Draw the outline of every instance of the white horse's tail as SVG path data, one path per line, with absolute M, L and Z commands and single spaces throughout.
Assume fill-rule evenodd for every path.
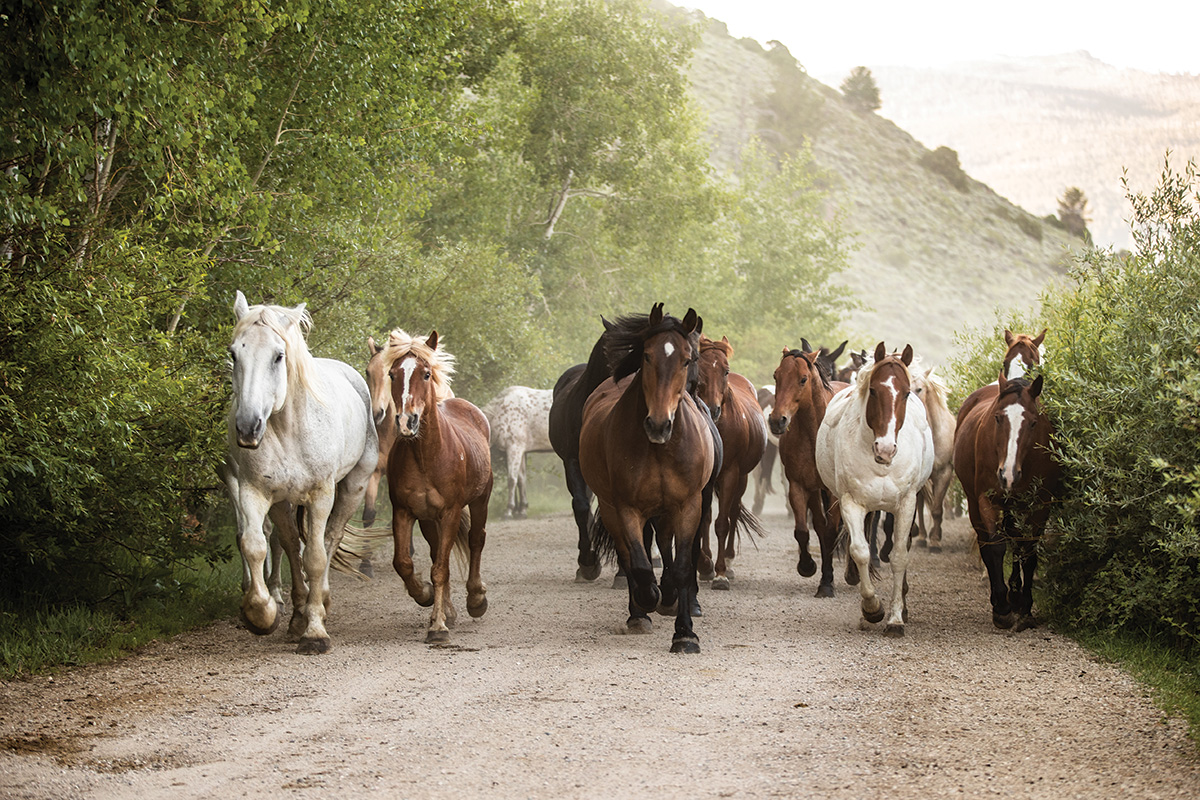
M 331 567 L 341 572 L 352 575 L 362 580 L 369 580 L 372 578 L 361 571 L 357 565 L 370 558 L 379 541 L 393 539 L 390 526 L 359 527 L 348 524 L 345 528 L 341 541 L 331 560 Z M 460 575 L 467 572 L 469 565 L 469 552 L 470 508 L 464 508 L 453 547 L 455 558 L 460 568 Z

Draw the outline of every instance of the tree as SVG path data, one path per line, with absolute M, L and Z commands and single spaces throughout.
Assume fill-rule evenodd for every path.
M 1064 228 L 1071 234 L 1087 242 L 1091 242 L 1091 236 L 1087 226 L 1092 220 L 1088 215 L 1089 211 L 1087 197 L 1079 187 L 1068 187 L 1058 201 L 1058 216 Z
M 857 110 L 863 113 L 869 113 L 881 108 L 880 92 L 869 69 L 864 66 L 856 66 L 839 87 L 847 103 Z

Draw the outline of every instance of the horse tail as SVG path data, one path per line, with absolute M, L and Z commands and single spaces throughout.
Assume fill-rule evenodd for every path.
M 464 573 L 468 570 L 470 549 L 469 540 L 469 533 L 471 526 L 471 516 L 469 507 L 465 507 L 463 511 L 453 547 L 456 562 Z
M 338 545 L 331 558 L 330 564 L 331 568 L 356 577 L 361 580 L 371 580 L 370 576 L 360 570 L 359 566 L 373 555 L 379 541 L 392 538 L 390 527 L 359 527 L 347 524 Z
M 739 500 L 732 511 L 730 529 L 734 536 L 739 550 L 743 533 L 747 535 L 757 548 L 756 539 L 765 537 L 766 531 L 760 519 Z
M 612 535 L 607 529 L 599 513 L 595 512 L 590 515 L 588 530 L 592 548 L 598 557 L 610 562 L 616 556 L 616 549 Z

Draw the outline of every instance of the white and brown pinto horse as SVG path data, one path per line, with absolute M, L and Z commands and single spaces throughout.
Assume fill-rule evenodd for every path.
M 505 517 L 518 519 L 525 518 L 528 506 L 526 483 L 526 453 L 554 451 L 549 434 L 549 417 L 554 398 L 554 390 L 541 390 L 523 386 L 510 386 L 481 408 L 491 425 L 491 446 L 505 454 L 508 478 L 508 495 Z
M 901 356 L 888 355 L 881 341 L 875 350 L 874 363 L 860 371 L 855 384 L 839 392 L 829 404 L 817 438 L 816 459 L 821 478 L 839 500 L 841 515 L 850 536 L 849 553 L 857 567 L 863 619 L 874 624 L 886 616 L 875 590 L 869 568 L 869 550 L 864 531 L 865 516 L 876 509 L 895 515 L 897 531 L 908 532 L 915 514 L 917 495 L 931 475 L 935 458 L 934 447 L 922 400 L 912 393 L 908 366 L 912 361 L 912 347 L 907 345 Z M 886 634 L 903 635 L 907 613 L 906 604 L 909 537 L 901 534 L 890 556 L 893 582 Z
M 227 458 L 223 474 L 237 514 L 238 542 L 244 563 L 241 614 L 249 630 L 260 635 L 272 632 L 279 623 L 279 605 L 266 585 L 263 570 L 269 547 L 263 521 L 269 513 L 292 567 L 292 616 L 288 629 L 288 641 L 298 641 L 297 653 L 308 654 L 326 653 L 332 645 L 324 623 L 329 603 L 329 565 L 349 520 L 361 500 L 379 454 L 366 383 L 356 370 L 340 361 L 312 357 L 303 334 L 311 322 L 303 304 L 293 308 L 270 305 L 250 305 L 239 290 L 234 307 L 236 321 L 229 350 L 232 367 L 232 403 L 228 413 Z

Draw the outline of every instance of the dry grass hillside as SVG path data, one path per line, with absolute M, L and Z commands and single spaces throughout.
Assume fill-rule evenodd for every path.
M 806 88 L 823 98 L 812 144 L 816 161 L 830 176 L 830 205 L 845 209 L 847 225 L 858 241 L 850 270 L 842 276 L 867 307 L 848 316 L 847 331 L 855 345 L 868 346 L 881 339 L 898 346 L 910 341 L 927 362 L 943 362 L 951 352 L 955 331 L 994 321 L 996 309 L 1031 309 L 1046 284 L 1063 278 L 1071 249 L 1081 244 L 1004 198 L 980 181 L 969 180 L 965 193 L 918 163 L 929 150 L 896 124 L 877 114 L 856 112 L 843 102 L 840 93 L 804 75 Z M 740 148 L 763 124 L 775 68 L 757 42 L 730 38 L 722 24 L 711 20 L 693 61 L 691 76 L 697 101 L 708 115 L 714 163 L 735 175 Z

